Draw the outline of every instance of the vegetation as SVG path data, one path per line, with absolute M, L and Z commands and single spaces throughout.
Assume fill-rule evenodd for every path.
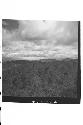
M 2 66 L 2 95 L 5 96 L 20 96 L 35 97 L 33 96 L 40 97 L 62 97 L 60 96 L 69 97 L 76 97 L 77 95 L 77 78 L 78 64 L 78 60 L 65 60 L 59 61 L 55 60 L 47 61 L 27 61 L 19 60 L 17 61 L 12 61 L 8 62 L 8 61 L 3 63 Z

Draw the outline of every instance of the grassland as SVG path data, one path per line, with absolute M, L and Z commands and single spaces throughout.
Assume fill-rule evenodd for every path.
M 50 60 L 42 60 L 38 61 L 34 60 L 34 61 L 19 60 L 7 61 L 3 62 L 2 67 L 2 95 L 4 96 L 8 96 L 25 97 L 76 97 L 77 95 L 77 80 L 78 64 L 78 60 L 76 59 L 72 59 L 58 60 L 52 59 Z

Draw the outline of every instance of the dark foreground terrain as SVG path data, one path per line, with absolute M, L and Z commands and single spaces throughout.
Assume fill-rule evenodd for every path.
M 59 61 L 55 60 L 51 60 L 45 61 L 47 60 L 39 61 L 22 61 L 24 60 L 9 61 L 3 62 L 2 67 L 2 95 L 4 96 L 8 96 L 25 97 L 77 97 L 77 83 L 78 79 L 77 75 L 78 71 L 78 60 L 76 59 L 72 59 L 74 60 L 65 60 Z

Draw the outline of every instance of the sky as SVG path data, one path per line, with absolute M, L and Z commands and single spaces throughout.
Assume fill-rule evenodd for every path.
M 76 21 L 64 21 L 46 20 L 15 20 L 5 19 L 3 20 L 2 21 L 2 43 L 3 57 L 10 57 L 16 59 L 28 59 L 53 58 L 59 59 L 66 58 L 77 58 L 78 56 L 78 22 Z

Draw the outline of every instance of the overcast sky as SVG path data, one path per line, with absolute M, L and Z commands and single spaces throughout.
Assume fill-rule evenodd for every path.
M 77 57 L 78 51 L 78 22 L 72 21 L 61 21 L 43 20 L 26 20 L 28 21 L 22 20 L 9 20 L 7 19 L 2 21 L 2 33 L 3 49 L 3 53 L 7 55 L 7 54 L 13 56 L 22 56 L 23 53 L 28 56 L 33 55 L 32 52 L 33 50 L 35 54 L 35 56 L 37 55 L 42 56 L 40 55 L 47 57 L 45 56 L 49 56 L 49 58 L 53 56 L 55 59 L 58 54 L 60 58 L 61 54 L 63 54 L 66 59 L 68 55 L 70 57 L 74 56 Z M 51 54 L 47 54 L 50 53 L 51 51 Z M 28 54 L 29 52 L 30 54 L 30 55 Z M 41 52 L 42 54 L 39 53 Z M 10 54 L 12 53 L 13 55 Z

